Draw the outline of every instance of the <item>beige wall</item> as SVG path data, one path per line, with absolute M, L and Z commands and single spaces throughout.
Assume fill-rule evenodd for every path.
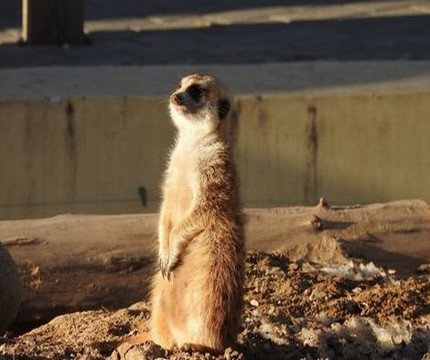
M 321 195 L 326 196 L 332 204 L 368 203 L 403 198 L 421 198 L 430 201 L 430 189 L 427 185 L 430 178 L 430 93 L 424 94 L 369 96 L 352 95 L 308 98 L 302 97 L 281 97 L 258 101 L 248 101 L 242 112 L 240 121 L 239 154 L 241 172 L 244 184 L 243 191 L 245 202 L 251 205 L 284 204 L 314 204 Z
M 405 198 L 421 198 L 430 202 L 430 190 L 427 185 L 430 178 L 430 93 L 372 95 L 324 95 L 311 97 L 280 95 L 265 98 L 239 97 L 238 102 L 237 157 L 241 177 L 243 202 L 247 206 L 269 206 L 303 204 L 314 204 L 322 194 L 333 204 L 349 204 L 374 202 Z M 160 178 L 174 133 L 168 117 L 164 98 L 76 98 L 58 101 L 0 101 L 0 219 L 39 217 L 71 212 L 76 213 L 109 213 L 154 212 L 158 208 Z M 142 185 L 147 191 L 147 207 L 142 206 L 138 193 Z

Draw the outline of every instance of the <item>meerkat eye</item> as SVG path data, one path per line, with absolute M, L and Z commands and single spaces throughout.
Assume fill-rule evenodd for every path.
M 204 90 L 200 85 L 196 84 L 192 84 L 187 88 L 187 92 L 192 99 L 196 102 L 198 102 L 201 98 L 203 96 Z
M 217 104 L 218 108 L 218 115 L 220 120 L 222 120 L 226 117 L 230 110 L 230 103 L 228 99 L 220 99 Z

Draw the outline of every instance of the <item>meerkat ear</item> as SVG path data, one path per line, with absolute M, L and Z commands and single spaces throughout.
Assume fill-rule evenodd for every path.
M 217 104 L 218 108 L 218 115 L 220 120 L 222 120 L 226 117 L 230 110 L 230 103 L 228 99 L 220 99 Z

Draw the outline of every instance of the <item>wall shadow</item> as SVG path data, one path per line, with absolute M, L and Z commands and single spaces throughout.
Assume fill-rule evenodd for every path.
M 155 0 L 144 1 L 132 0 L 118 2 L 117 0 L 107 0 L 103 2 L 103 7 L 100 6 L 100 0 L 86 0 L 86 18 L 90 20 L 99 19 L 126 18 L 146 17 L 155 15 L 192 14 L 202 14 L 226 11 L 239 10 L 247 10 L 255 8 L 260 8 L 280 6 L 308 6 L 317 5 L 321 6 L 360 2 L 360 0 L 262 0 L 240 0 L 236 1 L 220 0 L 214 2 L 194 0 L 175 0 L 167 2 L 162 2 Z
M 289 24 L 258 24 L 223 26 L 216 26 L 205 28 L 161 31 L 127 32 L 101 32 L 90 34 L 94 44 L 110 42 L 116 43 L 121 42 L 121 47 L 127 43 L 137 48 L 141 47 L 143 56 L 134 58 L 130 63 L 147 64 L 155 62 L 162 64 L 211 64 L 215 63 L 232 64 L 321 60 L 325 59 L 338 60 L 384 60 L 407 59 L 430 59 L 430 48 L 427 43 L 430 36 L 430 16 L 406 16 L 404 17 L 311 21 L 296 22 Z M 134 49 L 126 45 L 126 50 L 131 51 Z
M 328 60 L 350 61 L 359 60 L 421 60 L 430 59 L 430 48 L 428 40 L 430 36 L 430 16 L 404 16 L 400 17 L 297 22 L 286 24 L 257 24 L 207 27 L 195 29 L 144 31 L 104 31 L 90 33 L 91 46 L 65 48 L 57 47 L 19 47 L 13 44 L 0 46 L 0 67 L 48 66 L 53 65 L 140 65 L 207 64 L 248 64 L 301 61 Z
M 306 6 L 319 5 L 319 6 L 361 2 L 358 0 L 250 0 L 241 0 L 235 1 L 221 0 L 214 2 L 194 0 L 174 0 L 166 2 L 161 2 L 157 0 L 142 1 L 138 0 L 107 0 L 103 1 L 99 0 L 84 0 L 85 10 L 85 20 L 108 20 L 124 18 L 139 18 L 158 15 L 202 14 L 209 13 L 236 10 L 245 10 L 255 8 L 259 8 L 279 6 Z M 0 4 L 0 29 L 11 27 L 21 27 L 21 12 L 22 6 L 20 0 L 2 0 Z
M 17 27 L 21 26 L 21 12 L 22 10 L 21 1 L 17 0 L 2 0 L 0 3 L 0 30 L 6 28 Z

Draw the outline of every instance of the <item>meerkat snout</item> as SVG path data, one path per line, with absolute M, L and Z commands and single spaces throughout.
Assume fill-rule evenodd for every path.
M 184 104 L 183 98 L 182 98 L 181 94 L 177 93 L 176 93 L 172 95 L 170 101 L 174 104 L 179 106 L 183 106 Z

